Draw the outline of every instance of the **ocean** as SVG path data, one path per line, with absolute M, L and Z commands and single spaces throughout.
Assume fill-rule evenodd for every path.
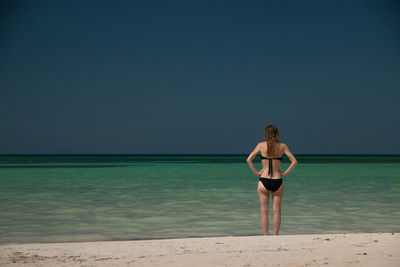
M 252 173 L 246 162 L 247 155 L 216 155 L 0 155 L 0 243 L 63 242 L 127 240 L 197 237 L 262 235 L 259 200 L 257 192 L 258 177 Z M 294 155 L 299 163 L 290 174 L 283 178 L 285 190 L 282 202 L 282 221 L 280 234 L 356 233 L 361 232 L 400 232 L 400 155 Z M 285 154 L 280 170 L 284 170 L 291 164 Z M 273 231 L 272 199 L 270 200 L 270 235 Z M 253 161 L 257 169 L 262 168 L 258 155 Z

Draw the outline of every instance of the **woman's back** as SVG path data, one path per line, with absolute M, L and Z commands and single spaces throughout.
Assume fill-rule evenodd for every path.
M 260 143 L 260 151 L 262 166 L 263 172 L 261 173 L 261 177 L 270 178 L 281 178 L 280 167 L 284 151 L 285 144 L 283 143 L 279 143 L 279 146 L 277 150 L 278 152 L 274 155 L 269 155 L 268 153 L 268 149 L 267 142 L 265 141 Z

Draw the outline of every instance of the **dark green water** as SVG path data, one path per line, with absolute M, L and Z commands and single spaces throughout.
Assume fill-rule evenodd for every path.
M 67 155 L 25 156 L 0 156 L 0 243 L 53 242 L 76 241 L 123 240 L 187 237 L 261 235 L 259 200 L 256 190 L 258 179 L 250 170 L 246 162 L 247 155 Z M 283 198 L 281 234 L 365 232 L 400 232 L 400 155 L 295 155 L 299 163 L 293 171 L 284 178 L 285 193 Z M 282 172 L 290 165 L 285 155 L 281 168 Z M 261 164 L 258 156 L 255 160 L 256 167 L 260 169 Z

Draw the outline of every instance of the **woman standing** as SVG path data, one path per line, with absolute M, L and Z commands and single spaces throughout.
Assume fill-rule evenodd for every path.
M 278 128 L 274 125 L 268 125 L 265 129 L 265 134 L 266 142 L 260 142 L 247 158 L 248 165 L 255 175 L 259 177 L 259 180 L 257 189 L 260 201 L 261 215 L 261 222 L 264 235 L 268 235 L 268 228 L 269 224 L 268 219 L 269 201 L 270 191 L 272 194 L 273 207 L 274 217 L 274 235 L 278 235 L 279 233 L 281 221 L 281 203 L 284 191 L 282 176 L 285 176 L 290 173 L 297 164 L 297 161 L 290 151 L 286 144 L 280 142 Z M 283 154 L 286 154 L 291 162 L 291 164 L 283 174 L 280 170 L 280 166 Z M 257 171 L 252 161 L 259 151 L 262 163 L 262 167 L 261 171 Z

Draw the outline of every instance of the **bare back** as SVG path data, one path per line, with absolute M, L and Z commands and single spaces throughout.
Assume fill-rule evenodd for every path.
M 272 159 L 272 175 L 268 175 L 269 171 L 269 161 L 270 160 L 262 159 L 262 164 L 263 172 L 261 173 L 261 177 L 270 178 L 281 178 L 282 176 L 280 170 L 281 161 L 277 159 Z M 260 143 L 260 154 L 264 157 L 268 157 L 267 154 L 268 150 L 266 141 Z M 284 152 L 285 146 L 285 144 L 281 143 L 279 143 L 278 152 L 276 155 L 269 157 L 278 158 L 282 157 Z

